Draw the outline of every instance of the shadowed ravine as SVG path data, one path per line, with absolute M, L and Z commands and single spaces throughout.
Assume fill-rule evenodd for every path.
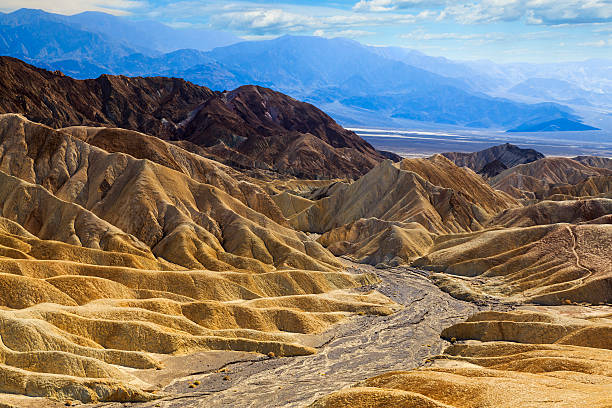
M 358 316 L 322 335 L 323 343 L 317 354 L 303 357 L 273 358 L 253 354 L 239 357 L 239 362 L 226 364 L 205 373 L 195 367 L 192 372 L 201 372 L 173 382 L 164 389 L 172 396 L 147 403 L 129 405 L 140 407 L 228 407 L 299 407 L 307 405 L 327 394 L 365 379 L 389 371 L 410 369 L 428 364 L 426 358 L 439 354 L 448 343 L 440 338 L 441 330 L 465 319 L 479 309 L 476 305 L 458 300 L 443 292 L 425 277 L 412 268 L 402 267 L 379 270 L 369 266 L 353 264 L 348 270 L 374 271 L 383 281 L 375 288 L 403 306 L 401 310 L 389 316 Z M 122 404 L 99 404 L 95 407 L 118 407 Z M 200 382 L 195 388 L 189 388 L 189 383 Z M 363 287 L 364 292 L 374 287 Z

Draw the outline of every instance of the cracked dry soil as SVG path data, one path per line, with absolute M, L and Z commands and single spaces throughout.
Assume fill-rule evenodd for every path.
M 282 358 L 273 358 L 252 354 L 237 356 L 236 361 L 228 361 L 209 370 L 197 370 L 198 374 L 192 374 L 173 382 L 163 390 L 171 395 L 155 401 L 138 404 L 99 404 L 95 406 L 104 408 L 133 407 L 185 408 L 190 407 L 302 407 L 329 393 L 376 375 L 395 370 L 406 370 L 428 365 L 427 358 L 439 354 L 449 344 L 439 337 L 441 330 L 463 320 L 479 310 L 504 307 L 498 304 L 478 305 L 458 300 L 443 292 L 426 277 L 426 272 L 407 267 L 399 267 L 379 270 L 369 266 L 352 264 L 348 269 L 354 272 L 368 270 L 376 273 L 383 281 L 376 286 L 359 288 L 363 291 L 376 289 L 404 307 L 400 311 L 388 316 L 357 316 L 337 326 L 330 332 L 326 333 L 327 339 L 319 348 L 316 355 Z M 189 383 L 200 382 L 196 388 L 188 388 Z

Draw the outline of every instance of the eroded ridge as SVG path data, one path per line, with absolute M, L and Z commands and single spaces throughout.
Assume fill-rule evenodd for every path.
M 280 356 L 310 355 L 315 352 L 310 338 L 354 314 L 389 315 L 397 306 L 379 292 L 354 290 L 379 281 L 372 273 L 348 273 L 331 253 L 303 233 L 292 230 L 266 191 L 246 179 L 238 180 L 234 170 L 142 134 L 127 133 L 143 143 L 142 159 L 123 153 L 120 142 L 128 140 L 121 130 L 94 132 L 89 129 L 58 131 L 29 121 L 18 115 L 0 115 L 0 129 L 0 392 L 86 402 L 105 401 L 145 401 L 160 397 L 160 386 L 138 373 L 164 368 L 165 356 L 179 356 L 212 349 Z M 98 144 L 104 145 L 102 138 L 111 138 L 114 154 L 85 142 L 96 136 Z

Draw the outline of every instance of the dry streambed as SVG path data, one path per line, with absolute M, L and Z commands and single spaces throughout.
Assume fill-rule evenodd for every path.
M 395 370 L 406 370 L 429 364 L 428 358 L 439 354 L 449 343 L 439 337 L 443 329 L 463 320 L 480 309 L 487 309 L 491 306 L 479 306 L 455 299 L 440 290 L 419 271 L 404 267 L 377 270 L 363 265 L 353 265 L 352 272 L 373 271 L 383 280 L 374 288 L 404 307 L 400 311 L 388 316 L 358 316 L 313 339 L 311 344 L 319 348 L 317 354 L 298 357 L 274 358 L 255 354 L 243 353 L 229 356 L 218 353 L 206 361 L 206 354 L 167 363 L 167 368 L 156 373 L 163 380 L 165 370 L 182 370 L 184 377 L 168 384 L 164 390 L 171 396 L 142 404 L 129 404 L 138 407 L 275 407 L 302 407 L 325 395 L 376 375 Z M 99 404 L 98 407 L 114 408 L 126 405 L 116 404 Z M 364 287 L 359 290 L 367 291 L 375 287 Z M 508 307 L 497 303 L 496 309 Z

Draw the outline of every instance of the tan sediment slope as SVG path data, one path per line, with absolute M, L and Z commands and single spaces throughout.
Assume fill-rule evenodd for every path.
M 612 159 L 603 157 L 593 156 L 577 156 L 572 159 L 585 164 L 594 167 L 606 168 L 612 170 Z
M 479 298 L 484 295 L 490 295 L 545 304 L 560 304 L 567 301 L 598 303 L 603 302 L 612 302 L 610 287 L 612 280 L 612 224 L 586 224 L 582 225 L 554 224 L 521 228 L 510 228 L 463 234 L 449 235 L 436 238 L 434 247 L 428 255 L 415 261 L 415 265 L 428 268 L 441 273 L 434 277 L 442 288 L 457 296 L 469 299 Z
M 311 407 L 408 407 L 415 408 L 446 407 L 462 408 L 537 407 L 594 407 L 607 408 L 611 406 L 612 374 L 612 345 L 611 341 L 612 325 L 609 316 L 597 319 L 565 318 L 542 313 L 525 312 L 503 313 L 487 312 L 473 316 L 466 322 L 450 327 L 443 332 L 443 337 L 459 340 L 479 340 L 449 346 L 431 368 L 400 372 L 390 372 L 364 381 L 352 387 L 329 395 L 314 403 Z
M 597 199 L 589 199 L 558 201 L 543 201 L 536 204 L 506 210 L 496 216 L 489 221 L 489 226 L 518 227 L 526 227 L 530 226 L 563 223 L 570 223 L 574 224 L 583 223 L 601 224 L 605 223 L 609 223 L 612 215 L 612 199 L 599 198 Z
M 400 169 L 413 172 L 419 175 L 434 185 L 451 189 L 464 195 L 472 202 L 482 208 L 489 213 L 494 214 L 513 205 L 517 205 L 515 201 L 502 192 L 493 190 L 490 186 L 483 182 L 482 177 L 467 169 L 459 167 L 442 155 L 438 154 L 424 159 L 405 159 L 400 162 Z
M 318 200 L 290 218 L 291 223 L 298 229 L 306 231 L 324 233 L 318 240 L 335 254 L 348 256 L 356 261 L 376 265 L 405 263 L 427 254 L 433 245 L 433 235 L 481 230 L 491 217 L 501 211 L 518 205 L 517 201 L 506 194 L 492 189 L 482 178 L 469 169 L 458 167 L 440 154 L 426 159 L 405 159 L 397 167 L 387 160 L 356 182 L 333 191 L 329 197 Z
M 289 356 L 313 353 L 312 337 L 354 313 L 391 314 L 395 304 L 377 292 L 359 292 L 351 289 L 377 282 L 375 276 L 343 273 L 332 254 L 302 233 L 287 227 L 278 207 L 260 187 L 235 179 L 226 167 L 188 153 L 176 147 L 148 139 L 145 135 L 114 130 L 70 129 L 70 133 L 81 132 L 80 138 L 31 122 L 18 115 L 0 115 L 0 365 L 0 392 L 86 401 L 142 401 L 154 398 L 155 385 L 139 380 L 138 371 L 163 368 L 159 354 L 182 354 L 208 350 L 232 350 Z M 125 142 L 131 135 L 144 144 L 141 152 Z M 111 143 L 113 154 L 84 142 Z M 141 154 L 141 160 L 123 153 Z
M 427 254 L 433 246 L 435 235 L 427 231 L 420 223 L 404 223 L 395 221 L 383 221 L 376 218 L 362 219 L 331 230 L 322 235 L 318 240 L 336 256 L 346 256 L 356 262 L 374 265 L 383 264 L 397 265 L 411 261 Z
M 608 198 L 612 198 L 612 176 L 597 176 L 595 177 L 590 177 L 579 183 L 572 185 L 553 186 L 546 192 L 547 198 L 553 200 L 563 200 L 595 197 Z
M 481 229 L 483 224 L 494 214 L 504 209 L 517 205 L 516 201 L 503 193 L 497 193 L 484 183 L 476 185 L 472 178 L 479 177 L 469 170 L 458 168 L 440 155 L 425 160 L 412 162 L 407 159 L 399 165 L 419 172 L 398 169 L 391 161 L 385 161 L 357 181 L 325 198 L 291 218 L 291 223 L 299 230 L 322 233 L 334 228 L 365 218 L 374 217 L 384 221 L 415 222 L 424 226 L 428 231 L 436 233 L 461 232 Z M 440 164 L 452 169 L 453 173 L 448 176 L 441 176 L 446 171 L 434 172 L 435 167 Z M 465 184 L 450 181 L 454 177 L 463 177 Z M 451 187 L 435 185 L 435 182 L 447 185 Z M 420 175 L 432 178 L 431 182 Z M 482 200 L 483 206 L 478 204 Z
M 4 153 L 0 170 L 30 183 L 35 183 L 45 188 L 56 197 L 57 205 L 61 207 L 77 205 L 146 244 L 156 256 L 188 268 L 204 268 L 218 270 L 238 268 L 263 271 L 282 266 L 320 270 L 329 270 L 338 266 L 337 262 L 316 243 L 308 240 L 304 235 L 279 224 L 257 211 L 261 200 L 256 200 L 255 210 L 214 185 L 198 182 L 185 174 L 147 160 L 139 160 L 121 153 L 111 154 L 65 134 L 26 120 L 18 115 L 2 115 L 0 119 L 0 145 Z M 35 221 L 44 207 L 19 205 L 11 207 L 24 222 Z M 267 205 L 276 206 L 270 199 Z
M 612 176 L 612 171 L 608 169 L 595 167 L 567 158 L 545 158 L 526 164 L 522 164 L 508 169 L 488 181 L 496 189 L 504 191 L 517 198 L 540 198 L 547 197 L 551 188 L 563 185 L 572 185 L 580 183 L 590 177 L 607 176 Z
M 282 193 L 272 196 L 272 199 L 280 209 L 282 213 L 285 217 L 289 218 L 303 211 L 314 204 L 314 201 L 292 194 L 284 190 Z
M 86 142 L 90 145 L 98 147 L 110 153 L 124 153 L 139 159 L 147 159 L 158 164 L 183 173 L 196 181 L 214 186 L 278 223 L 285 225 L 286 221 L 279 210 L 262 188 L 256 184 L 258 180 L 253 180 L 230 167 L 219 162 L 185 150 L 173 144 L 162 141 L 158 138 L 130 130 L 114 128 L 75 126 L 60 130 Z

